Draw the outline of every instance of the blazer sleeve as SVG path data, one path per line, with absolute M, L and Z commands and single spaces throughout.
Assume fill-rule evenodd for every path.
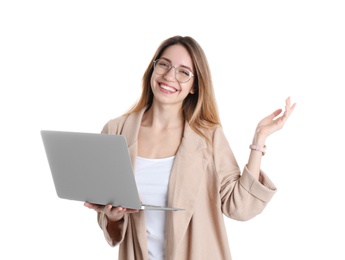
M 110 233 L 108 230 L 108 219 L 105 215 L 104 213 L 97 213 L 97 217 L 98 223 L 102 230 L 103 230 L 104 236 L 109 245 L 114 247 L 115 246 L 122 242 L 124 238 L 126 230 L 126 228 L 128 224 L 128 217 L 124 215 L 124 219 L 114 223 L 114 224 Z
M 221 205 L 223 214 L 231 218 L 242 221 L 248 220 L 261 213 L 275 193 L 277 189 L 273 183 L 261 169 L 259 181 L 255 179 L 245 166 L 242 173 L 221 127 L 220 127 L 214 132 L 213 141 L 213 152 L 215 168 L 219 184 L 219 190 L 221 201 Z

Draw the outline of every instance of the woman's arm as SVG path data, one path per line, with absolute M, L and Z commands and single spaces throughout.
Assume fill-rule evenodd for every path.
M 260 121 L 257 126 L 253 140 L 253 145 L 258 147 L 257 150 L 252 148 L 249 157 L 247 165 L 248 170 L 252 174 L 254 178 L 259 179 L 262 155 L 263 157 L 264 152 L 260 151 L 260 148 L 264 149 L 266 140 L 268 136 L 277 131 L 283 128 L 287 120 L 295 108 L 296 104 L 291 105 L 290 97 L 288 97 L 285 102 L 286 104 L 284 113 L 280 116 L 283 110 L 282 109 L 278 109 L 271 114 Z

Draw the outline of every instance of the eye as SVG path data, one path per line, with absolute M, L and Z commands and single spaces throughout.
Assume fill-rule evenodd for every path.
M 186 69 L 182 68 L 180 68 L 179 67 L 178 72 L 183 74 L 187 76 L 191 75 L 190 74 L 190 71 Z
M 163 60 L 159 60 L 157 65 L 163 68 L 170 68 L 170 64 L 167 62 Z

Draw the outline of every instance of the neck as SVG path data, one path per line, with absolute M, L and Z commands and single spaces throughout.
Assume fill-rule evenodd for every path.
M 180 127 L 184 125 L 184 119 L 183 115 L 182 110 L 181 108 L 176 109 L 171 106 L 165 106 L 167 105 L 162 106 L 153 104 L 149 110 L 144 114 L 142 122 L 142 126 L 150 127 L 155 128 L 166 129 Z

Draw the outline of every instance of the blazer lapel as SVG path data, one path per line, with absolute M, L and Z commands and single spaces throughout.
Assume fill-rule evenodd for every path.
M 138 137 L 142 119 L 144 113 L 146 109 L 142 109 L 142 110 L 136 113 L 133 113 L 129 115 L 123 125 L 121 134 L 125 136 L 129 150 L 131 161 L 132 161 L 133 169 L 135 169 L 135 165 L 138 148 Z
M 177 247 L 178 247 L 182 240 L 194 211 L 200 188 L 200 182 L 201 178 L 197 175 L 204 172 L 208 161 L 203 159 L 203 150 L 207 148 L 206 141 L 191 129 L 187 122 L 186 122 L 183 138 L 180 146 L 175 158 L 174 164 L 170 176 L 168 196 L 168 206 L 186 209 L 183 211 L 178 211 L 168 212 L 167 217 L 167 247 L 166 249 L 167 259 L 173 259 Z

